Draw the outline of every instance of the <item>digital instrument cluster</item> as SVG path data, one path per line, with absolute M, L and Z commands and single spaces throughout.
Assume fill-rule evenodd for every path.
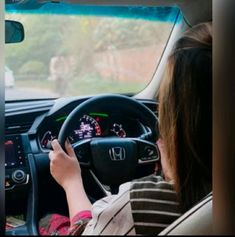
M 95 137 L 98 137 L 102 135 L 102 132 L 101 127 L 97 121 L 92 117 L 88 115 L 84 115 L 84 116 L 80 118 L 78 124 L 74 130 L 73 129 L 73 134 L 71 139 L 79 140 L 84 139 Z M 97 120 L 99 121 L 98 118 Z
M 143 128 L 137 120 L 129 118 L 122 118 L 117 115 L 110 115 L 106 113 L 90 113 L 84 115 L 80 118 L 78 120 L 71 132 L 71 133 L 68 137 L 71 143 L 74 143 L 81 140 L 86 139 L 98 137 L 109 137 L 115 136 L 123 138 L 128 137 L 137 137 L 143 133 Z M 50 149 L 50 144 L 52 140 L 58 137 L 59 131 L 63 123 L 67 116 L 63 116 L 54 119 L 46 124 L 51 124 L 50 129 L 43 131 L 39 136 L 39 141 L 41 148 L 46 149 Z

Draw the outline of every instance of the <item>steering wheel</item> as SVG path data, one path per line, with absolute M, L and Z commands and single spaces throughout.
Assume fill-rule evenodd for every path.
M 120 184 L 133 179 L 137 166 L 158 161 L 160 157 L 160 153 L 155 142 L 158 136 L 158 120 L 155 114 L 148 108 L 136 100 L 127 96 L 110 94 L 92 97 L 79 105 L 71 112 L 64 122 L 61 128 L 58 136 L 58 140 L 64 150 L 65 141 L 71 132 L 79 118 L 91 111 L 105 111 L 111 111 L 114 107 L 116 112 L 126 115 L 139 120 L 145 126 L 145 132 L 139 138 L 100 137 L 96 137 L 79 141 L 73 144 L 72 145 L 81 166 L 87 167 L 96 173 L 97 177 L 102 184 L 113 186 L 119 186 Z

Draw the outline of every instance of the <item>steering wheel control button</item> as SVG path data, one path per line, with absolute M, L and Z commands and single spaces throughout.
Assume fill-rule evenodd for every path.
M 138 140 L 137 142 L 140 156 L 139 154 L 139 164 L 144 163 L 148 163 L 157 161 L 159 158 L 159 153 L 157 148 L 156 145 L 148 141 L 140 140 Z
M 81 164 L 87 166 L 91 165 L 90 164 L 89 157 L 91 156 L 90 143 L 90 139 L 87 139 L 87 140 L 76 142 L 78 143 L 73 144 L 73 147 L 76 155 L 80 163 Z
M 146 156 L 147 160 L 157 159 L 157 152 L 156 147 L 154 147 L 146 146 L 144 150 L 144 152 Z
M 86 151 L 82 148 L 78 148 L 76 151 L 76 153 L 77 157 L 80 162 L 88 162 L 86 158 Z
M 26 175 L 24 171 L 20 170 L 15 170 L 17 171 L 14 171 L 12 175 L 12 179 L 14 182 L 19 184 L 24 182 L 26 178 Z

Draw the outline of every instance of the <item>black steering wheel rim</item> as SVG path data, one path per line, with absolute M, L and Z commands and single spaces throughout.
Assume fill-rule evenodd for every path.
M 141 143 L 141 140 L 130 138 L 101 138 L 99 139 L 94 139 L 95 141 L 91 139 L 87 140 L 87 144 L 91 147 L 92 152 L 89 152 L 93 159 L 91 164 L 95 166 L 96 172 L 103 183 L 108 185 L 113 184 L 117 185 L 122 183 L 131 179 L 137 164 L 138 150 L 136 143 Z M 154 149 L 156 140 L 158 136 L 158 120 L 155 114 L 147 107 L 138 101 L 130 97 L 116 94 L 107 94 L 93 97 L 80 104 L 68 115 L 61 128 L 58 136 L 58 140 L 64 150 L 64 145 L 67 138 L 74 127 L 74 121 L 93 110 L 99 108 L 103 108 L 107 109 L 118 108 L 121 113 L 130 114 L 132 118 L 138 119 L 141 123 L 150 128 L 152 132 L 150 140 L 147 144 L 152 149 Z M 117 162 L 113 162 L 110 152 L 117 150 L 118 147 L 122 153 L 123 149 L 127 159 Z M 159 153 L 157 150 L 158 155 L 159 158 Z M 111 157 L 111 160 L 108 158 Z M 141 144 L 142 148 L 143 144 Z

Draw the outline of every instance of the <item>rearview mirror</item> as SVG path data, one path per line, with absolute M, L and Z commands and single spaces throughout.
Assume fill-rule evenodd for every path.
M 24 29 L 23 25 L 19 22 L 10 20 L 5 20 L 5 43 L 13 43 L 22 42 L 24 39 Z

